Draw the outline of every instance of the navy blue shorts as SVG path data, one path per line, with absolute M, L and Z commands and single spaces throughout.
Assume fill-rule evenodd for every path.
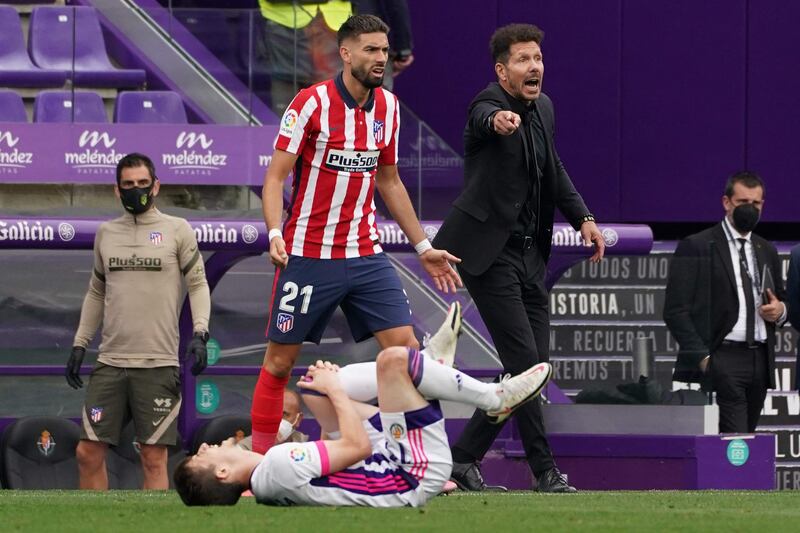
M 319 344 L 325 329 L 337 307 L 341 306 L 355 341 L 360 342 L 372 336 L 373 332 L 412 324 L 409 302 L 396 271 L 384 253 L 362 257 L 343 259 L 320 259 L 290 256 L 286 269 L 277 269 L 273 289 L 269 323 L 267 329 L 267 338 L 278 343 L 297 344 L 307 341 Z

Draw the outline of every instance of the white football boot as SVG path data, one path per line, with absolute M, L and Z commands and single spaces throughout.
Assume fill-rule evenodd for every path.
M 502 403 L 500 408 L 491 411 L 487 411 L 487 415 L 492 418 L 491 422 L 497 424 L 508 418 L 521 405 L 539 396 L 552 374 L 552 366 L 548 363 L 540 363 L 520 374 L 512 377 L 508 373 L 497 385 L 497 394 L 501 397 Z
M 436 333 L 423 341 L 425 353 L 431 358 L 446 366 L 452 367 L 454 363 L 458 337 L 461 332 L 462 319 L 461 310 L 461 305 L 458 301 L 451 303 L 445 320 Z

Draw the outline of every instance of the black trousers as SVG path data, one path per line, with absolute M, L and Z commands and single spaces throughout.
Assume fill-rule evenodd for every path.
M 507 245 L 489 269 L 479 276 L 472 276 L 460 268 L 460 274 L 492 338 L 505 372 L 515 375 L 538 363 L 549 361 L 549 322 L 548 295 L 545 285 L 546 264 L 536 248 L 525 250 Z M 545 433 L 540 401 L 536 399 L 520 407 L 513 416 L 517 422 L 527 459 L 535 475 L 555 466 Z M 504 425 L 491 424 L 483 411 L 477 409 L 453 448 L 454 461 L 480 460 L 489 449 Z
M 768 385 L 767 347 L 750 348 L 740 345 L 733 345 L 724 342 L 711 356 L 711 375 L 713 387 L 716 392 L 716 401 L 719 408 L 719 433 L 751 433 L 755 431 L 766 396 Z

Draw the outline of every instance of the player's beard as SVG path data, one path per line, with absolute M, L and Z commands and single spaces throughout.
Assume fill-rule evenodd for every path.
M 353 67 L 351 71 L 354 78 L 367 88 L 372 89 L 379 87 L 383 84 L 383 75 L 379 78 L 374 77 L 371 73 L 372 67 L 368 68 L 357 68 Z

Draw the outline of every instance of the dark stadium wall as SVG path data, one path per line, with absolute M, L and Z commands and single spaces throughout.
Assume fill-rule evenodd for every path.
M 629 222 L 714 222 L 721 217 L 720 199 L 725 178 L 736 169 L 749 168 L 762 174 L 767 184 L 766 222 L 797 222 L 793 175 L 800 166 L 796 127 L 800 120 L 800 108 L 795 103 L 800 85 L 792 41 L 800 14 L 800 3 L 775 0 L 673 0 L 660 2 L 619 0 L 442 0 L 427 2 L 411 0 L 416 62 L 396 80 L 396 92 L 455 149 L 462 152 L 461 139 L 468 101 L 494 77 L 487 41 L 496 27 L 511 22 L 532 22 L 544 29 L 545 90 L 556 102 L 558 151 L 582 194 L 602 219 Z

